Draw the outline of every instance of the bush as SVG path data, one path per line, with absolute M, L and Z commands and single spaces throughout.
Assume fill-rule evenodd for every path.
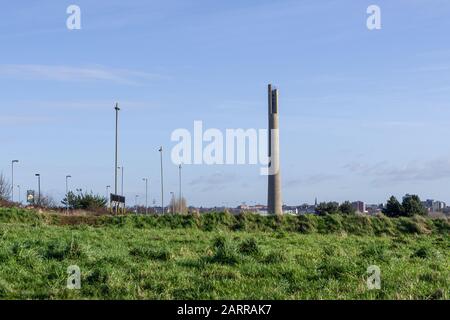
M 129 252 L 130 255 L 138 258 L 145 259 L 145 258 L 154 260 L 167 261 L 171 259 L 171 253 L 167 250 L 163 248 L 159 249 L 150 248 L 144 247 L 134 247 L 136 248 L 132 248 Z
M 312 215 L 300 215 L 298 218 L 298 226 L 297 231 L 301 233 L 307 233 L 305 234 L 313 233 L 317 231 L 317 217 Z
M 233 265 L 238 263 L 239 259 L 237 254 L 236 249 L 229 240 L 222 236 L 214 239 L 213 244 L 213 255 L 210 259 L 210 262 L 216 263 L 223 264 Z
M 230 213 L 226 212 L 222 212 L 218 213 L 208 213 L 201 216 L 201 228 L 206 231 L 211 231 L 220 228 L 224 227 L 227 228 L 231 228 L 236 222 L 234 218 Z
M 285 253 L 280 251 L 273 251 L 266 255 L 263 260 L 264 263 L 269 264 L 281 263 L 287 261 L 287 258 Z
M 71 190 L 61 202 L 64 206 L 68 206 L 70 209 L 81 210 L 89 210 L 96 211 L 100 209 L 105 209 L 108 201 L 105 197 L 99 195 L 95 195 L 91 192 L 92 193 L 84 193 L 80 190 L 79 194 L 74 194 Z
M 240 244 L 239 248 L 239 252 L 246 255 L 258 255 L 260 252 L 260 250 L 256 241 L 254 238 L 250 238 L 245 240 Z

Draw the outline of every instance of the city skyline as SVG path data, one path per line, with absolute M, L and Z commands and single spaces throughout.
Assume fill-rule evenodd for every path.
M 8 15 L 0 18 L 0 36 L 4 45 L 0 67 L 0 80 L 3 90 L 0 112 L 1 138 L 0 170 L 10 181 L 11 161 L 16 159 L 14 184 L 21 186 L 23 200 L 26 189 L 37 189 L 35 174 L 41 173 L 42 192 L 51 194 L 59 201 L 65 192 L 65 176 L 71 175 L 70 186 L 104 195 L 106 186 L 114 184 L 114 105 L 117 100 L 121 107 L 121 166 L 125 166 L 124 191 L 130 205 L 137 193 L 141 202 L 146 192 L 141 177 L 149 178 L 149 202 L 160 203 L 159 146 L 171 150 L 170 133 L 177 128 L 191 128 L 194 120 L 202 120 L 206 126 L 216 128 L 265 128 L 267 101 L 265 86 L 271 82 L 281 88 L 280 136 L 283 198 L 285 204 L 313 203 L 316 197 L 322 201 L 363 200 L 367 203 L 382 203 L 392 194 L 400 198 L 406 193 L 419 194 L 422 199 L 437 199 L 450 203 L 447 191 L 450 184 L 450 154 L 446 139 L 450 134 L 449 118 L 450 112 L 450 46 L 446 40 L 450 4 L 441 1 L 439 10 L 430 8 L 427 1 L 401 2 L 377 1 L 382 10 L 382 30 L 368 31 L 365 25 L 367 2 L 342 4 L 338 1 L 277 2 L 261 1 L 216 3 L 171 1 L 157 5 L 135 0 L 133 6 L 117 1 L 77 2 L 82 11 L 82 29 L 69 31 L 65 25 L 67 4 L 47 1 L 41 4 L 29 4 L 26 11 L 14 3 L 5 4 Z M 258 165 L 184 165 L 183 170 L 183 192 L 189 205 L 219 206 L 225 203 L 235 206 L 245 202 L 266 203 L 266 177 L 260 176 Z M 178 189 L 178 164 L 171 164 L 168 154 L 164 160 L 166 198 Z M 267 51 L 267 41 L 279 51 Z

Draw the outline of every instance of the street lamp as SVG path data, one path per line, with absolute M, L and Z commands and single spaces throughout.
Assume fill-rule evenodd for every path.
M 123 197 L 124 193 L 123 187 L 124 185 L 124 166 L 120 166 L 116 169 L 120 169 L 121 171 L 121 194 Z
M 145 207 L 146 205 L 145 213 L 148 214 L 148 178 L 144 178 L 142 179 L 145 183 Z
M 18 201 L 20 205 L 21 202 L 21 189 L 20 185 L 17 185 L 18 191 Z
M 117 175 L 118 163 L 118 127 L 119 113 L 120 109 L 118 105 L 118 103 L 116 103 L 115 108 L 114 107 L 116 116 L 115 123 L 115 195 L 119 194 L 118 193 L 117 191 L 118 187 Z
M 14 164 L 19 162 L 19 160 L 12 160 L 11 164 L 12 172 L 11 189 L 12 193 L 11 197 L 13 203 L 14 201 Z
M 135 195 L 135 212 L 138 213 L 138 199 L 139 195 Z
M 35 174 L 35 175 L 38 179 L 38 203 L 39 207 L 41 203 L 41 181 L 40 177 L 41 178 L 40 174 Z
M 66 209 L 68 212 L 68 205 L 69 199 L 68 192 L 69 194 L 68 185 L 68 179 L 73 177 L 70 175 L 66 175 Z
M 106 187 L 106 197 L 108 205 L 109 207 L 110 205 L 110 197 L 109 190 L 111 187 L 112 186 L 108 185 Z
M 179 164 L 179 194 L 179 205 L 178 203 L 179 209 L 179 213 L 181 213 L 182 207 L 181 209 L 182 205 L 182 194 L 181 177 L 182 166 L 183 165 Z
M 163 148 L 162 145 L 159 149 L 160 155 L 160 163 L 161 181 L 161 198 L 162 214 L 164 214 L 164 194 L 163 177 Z
M 175 201 L 174 192 L 170 192 L 170 193 L 172 197 L 172 201 L 171 199 L 172 204 L 171 209 L 172 212 L 170 213 L 174 214 L 175 212 L 174 213 L 175 209 L 174 211 Z

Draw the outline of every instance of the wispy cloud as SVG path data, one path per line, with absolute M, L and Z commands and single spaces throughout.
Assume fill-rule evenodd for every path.
M 79 67 L 60 65 L 19 64 L 5 64 L 0 66 L 0 77 L 5 78 L 14 78 L 26 80 L 42 80 L 65 81 L 74 81 L 78 82 L 89 81 L 105 81 L 125 84 L 136 85 L 159 79 L 167 78 L 160 74 L 124 69 L 109 68 L 101 66 Z
M 433 181 L 450 178 L 450 159 L 446 158 L 441 158 L 428 161 L 416 161 L 410 162 L 402 166 L 396 166 L 391 164 L 387 161 L 384 161 L 373 164 L 360 163 L 356 162 L 350 163 L 344 166 L 345 168 L 354 173 L 373 179 L 373 183 L 377 185 L 384 183 L 406 182 L 423 181 Z
M 7 102 L 0 102 L 0 110 L 26 110 L 28 109 L 33 110 L 40 109 L 38 110 L 48 109 L 53 111 L 57 109 L 62 110 L 109 110 L 115 105 L 116 101 L 112 100 L 53 100 L 45 101 L 21 100 L 23 101 Z M 161 104 L 155 101 L 121 100 L 117 101 L 121 106 L 127 109 L 159 108 Z
M 236 180 L 239 178 L 234 174 L 229 174 L 221 172 L 216 172 L 209 175 L 204 176 L 200 176 L 194 179 L 189 182 L 189 186 L 196 187 L 200 188 L 202 192 L 210 191 L 216 189 L 223 189 L 227 185 L 236 183 Z
M 285 184 L 285 187 L 290 187 L 305 186 L 323 183 L 324 182 L 334 181 L 338 179 L 339 177 L 338 175 L 332 174 L 321 173 L 317 174 L 314 174 L 301 177 L 297 178 L 288 179 Z
M 45 123 L 53 120 L 53 119 L 49 117 L 33 116 L 0 116 L 0 125 L 25 125 L 23 124 L 29 125 L 39 123 Z

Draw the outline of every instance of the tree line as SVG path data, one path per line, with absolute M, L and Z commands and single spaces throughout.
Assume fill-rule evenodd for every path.
M 397 200 L 395 196 L 391 196 L 382 210 L 383 214 L 389 217 L 411 217 L 416 215 L 425 216 L 428 214 L 428 210 L 424 206 L 421 201 L 418 195 L 409 195 L 404 197 L 401 203 Z M 325 202 L 318 204 L 315 209 L 315 213 L 321 216 L 331 214 L 351 215 L 356 214 L 356 210 L 349 201 L 346 201 L 341 204 L 334 202 Z

